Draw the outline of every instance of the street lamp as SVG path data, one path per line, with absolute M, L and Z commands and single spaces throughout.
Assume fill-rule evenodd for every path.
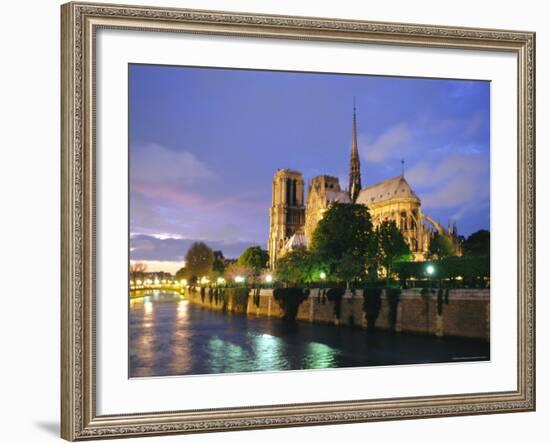
M 327 275 L 326 274 L 324 271 L 321 271 L 319 275 L 322 280 L 326 280 Z
M 243 283 L 245 280 L 246 279 L 242 276 L 236 276 L 234 279 L 236 283 Z
M 428 280 L 430 288 L 432 285 L 431 278 L 435 272 L 435 267 L 431 264 L 426 267 L 426 272 L 428 276 Z
M 271 274 L 267 274 L 269 275 L 266 275 L 265 279 L 266 283 L 272 283 L 273 279 L 273 276 Z
M 225 279 L 222 277 L 218 277 L 217 280 L 217 284 L 219 285 L 225 283 Z

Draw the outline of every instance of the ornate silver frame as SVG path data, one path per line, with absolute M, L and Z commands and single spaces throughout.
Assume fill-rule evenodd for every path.
M 62 217 L 61 387 L 61 436 L 70 441 L 101 438 L 218 431 L 358 422 L 525 411 L 535 410 L 535 34 L 531 32 L 494 30 L 297 17 L 100 4 L 68 3 L 61 7 L 62 27 L 62 112 L 61 116 L 62 162 Z M 517 55 L 518 65 L 518 377 L 516 391 L 385 399 L 182 411 L 161 411 L 152 413 L 97 416 L 95 405 L 95 260 L 94 81 L 94 35 L 98 28 L 215 34 L 290 39 L 300 39 L 449 48 L 465 48 L 511 52 Z

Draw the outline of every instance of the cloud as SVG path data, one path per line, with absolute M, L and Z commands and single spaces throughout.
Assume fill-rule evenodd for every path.
M 408 126 L 404 124 L 399 124 L 392 127 L 383 133 L 372 143 L 368 143 L 365 136 L 361 136 L 359 142 L 362 155 L 367 161 L 379 163 L 393 157 L 397 154 L 402 155 L 410 149 L 410 145 L 412 138 L 412 133 Z
M 203 162 L 194 154 L 188 151 L 175 151 L 156 143 L 151 143 L 147 144 L 139 144 L 131 146 L 130 166 L 131 182 L 173 184 L 188 185 L 203 181 L 210 181 L 218 179 L 216 174 Z
M 468 153 L 457 153 L 437 163 L 423 161 L 418 163 L 406 173 L 406 178 L 415 190 L 419 190 L 423 208 L 430 209 L 451 209 L 456 210 L 451 219 L 459 220 L 469 213 L 488 206 L 490 193 L 489 176 L 490 165 L 488 156 L 473 152 Z

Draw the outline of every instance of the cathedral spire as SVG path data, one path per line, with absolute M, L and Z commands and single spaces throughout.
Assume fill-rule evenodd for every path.
M 350 163 L 349 184 L 349 193 L 351 201 L 355 202 L 358 196 L 361 189 L 361 181 L 360 164 L 357 141 L 356 109 L 354 99 L 353 114 L 352 144 Z

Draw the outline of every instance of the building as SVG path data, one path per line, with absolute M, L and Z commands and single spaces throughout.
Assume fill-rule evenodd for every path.
M 270 260 L 270 267 L 273 268 L 278 258 L 283 255 L 288 242 L 292 240 L 293 235 L 297 233 L 303 234 L 303 230 L 305 222 L 304 189 L 304 183 L 302 174 L 300 172 L 287 169 L 280 169 L 274 175 L 272 187 L 272 205 L 270 211 L 270 227 L 268 244 L 268 248 Z
M 340 185 L 338 178 L 327 175 L 315 176 L 308 184 L 306 205 L 304 202 L 304 179 L 300 172 L 288 169 L 280 169 L 274 174 L 272 192 L 272 205 L 270 211 L 270 228 L 268 248 L 272 269 L 277 260 L 292 250 L 308 247 L 314 232 L 325 211 L 334 203 L 353 203 L 367 205 L 374 227 L 386 220 L 393 220 L 409 245 L 415 260 L 425 260 L 431 240 L 436 233 L 450 238 L 458 255 L 460 248 L 456 226 L 445 228 L 421 210 L 421 200 L 406 180 L 403 167 L 400 175 L 362 189 L 360 163 L 357 140 L 356 110 L 353 106 L 352 141 L 348 189 L 343 190 Z

